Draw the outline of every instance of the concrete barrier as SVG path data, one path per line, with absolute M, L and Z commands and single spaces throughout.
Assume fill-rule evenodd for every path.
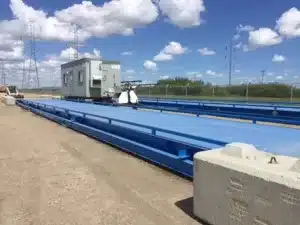
M 194 155 L 194 214 L 203 220 L 213 225 L 235 224 L 236 225 L 300 225 L 300 159 L 296 158 L 274 155 L 261 151 L 250 145 L 239 143 L 235 143 L 226 146 L 222 149 L 200 152 Z
M 6 105 L 7 105 L 11 106 L 16 104 L 16 99 L 14 97 L 10 96 L 3 96 L 2 98 L 2 102 Z

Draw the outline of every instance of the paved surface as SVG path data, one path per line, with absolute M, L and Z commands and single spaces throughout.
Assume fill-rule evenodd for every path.
M 59 100 L 32 100 L 34 101 L 52 106 L 60 107 L 78 111 L 122 120 L 169 130 L 202 137 L 210 139 L 216 139 L 220 141 L 228 143 L 237 142 L 241 142 L 255 145 L 258 149 L 265 151 L 289 156 L 300 157 L 300 129 L 294 129 L 256 124 L 252 124 L 208 118 L 200 118 L 174 114 L 168 114 L 157 112 L 132 110 L 132 108 L 103 106 Z M 192 144 L 203 146 L 210 148 L 220 147 L 215 144 L 189 139 L 177 136 L 175 138 Z M 161 133 L 158 135 L 174 138 L 174 136 L 166 133 Z M 129 125 L 119 124 L 121 126 L 129 127 Z M 137 127 L 131 127 L 134 129 L 140 129 Z
M 99 224 L 145 225 L 147 224 L 168 225 L 177 224 L 201 224 L 191 217 L 192 203 L 192 183 L 129 155 L 51 122 L 15 107 L 0 106 L 0 224 L 7 225 L 15 224 L 26 225 L 82 224 L 86 225 Z

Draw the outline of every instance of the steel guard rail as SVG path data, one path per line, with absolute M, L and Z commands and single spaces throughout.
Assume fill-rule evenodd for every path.
M 221 100 L 213 99 L 200 99 L 198 100 L 185 98 L 185 99 L 168 98 L 156 97 L 139 97 L 139 99 L 143 100 L 162 101 L 168 101 L 189 102 L 196 103 L 200 102 L 209 103 L 213 104 L 218 103 L 224 104 L 225 103 L 231 104 L 259 106 L 264 105 L 274 106 L 287 105 L 300 105 L 300 101 L 272 101 L 274 102 L 268 101 L 255 101 L 237 100 L 233 100 L 225 99 Z M 294 106 L 291 107 L 294 108 L 298 108 L 300 107 Z M 286 107 L 291 108 L 290 106 L 286 106 Z
M 192 114 L 198 116 L 202 115 L 217 116 L 221 117 L 239 119 L 252 121 L 252 123 L 256 124 L 256 122 L 264 122 L 284 124 L 295 125 L 300 125 L 300 116 L 298 119 L 297 117 L 275 116 L 262 115 L 258 114 L 259 115 L 249 113 L 225 112 L 220 111 L 216 112 L 216 111 L 203 110 L 199 109 L 200 110 L 195 110 L 181 108 L 157 106 L 153 105 L 124 105 L 130 107 L 134 109 L 147 109 L 156 110 L 162 112 L 172 112 Z M 110 106 L 113 104 L 94 102 L 88 102 L 84 100 L 77 100 L 73 99 L 75 100 L 67 100 L 69 101 L 81 103 L 93 104 L 98 105 L 105 105 Z
M 225 107 L 242 108 L 247 109 L 247 108 L 251 109 L 251 107 L 260 107 L 269 108 L 273 110 L 278 110 L 278 108 L 283 109 L 298 109 L 300 112 L 300 107 L 294 106 L 290 106 L 274 104 L 266 104 L 268 103 L 262 104 L 249 104 L 226 102 L 214 102 L 196 101 L 180 100 L 160 99 L 148 99 L 143 98 L 139 99 L 140 102 L 156 104 L 169 104 L 174 103 L 178 105 L 185 105 L 198 106 L 196 105 L 203 106 L 215 106 L 222 107 L 227 108 Z
M 296 125 L 300 125 L 300 117 L 298 120 L 295 118 L 282 117 L 278 116 L 276 117 L 272 116 L 260 115 L 254 115 L 242 113 L 241 114 L 232 112 L 231 113 L 223 112 L 217 112 L 205 110 L 196 110 L 180 109 L 155 106 L 148 106 L 146 105 L 142 106 L 139 105 L 131 107 L 134 109 L 146 109 L 157 110 L 161 112 L 173 112 L 182 113 L 193 114 L 199 117 L 201 115 L 217 116 L 222 117 L 237 119 L 248 120 L 252 121 L 252 123 L 256 124 L 256 122 L 265 122 L 283 124 Z
M 223 146 L 228 143 L 225 142 L 186 134 L 136 123 L 121 120 L 97 115 L 45 104 L 24 100 L 18 100 L 17 105 L 34 113 L 61 124 L 67 127 L 117 147 L 124 151 L 140 157 L 185 176 L 192 178 L 193 174 L 193 155 L 197 152 L 211 149 L 207 146 Z M 173 136 L 190 139 L 199 142 L 200 144 L 195 145 L 182 141 L 176 140 Z M 172 137 L 161 136 L 160 133 L 168 135 Z M 150 131 L 146 133 L 145 129 Z M 132 128 L 133 125 L 136 129 Z

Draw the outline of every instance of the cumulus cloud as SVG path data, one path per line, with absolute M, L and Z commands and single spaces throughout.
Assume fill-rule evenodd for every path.
M 179 55 L 184 54 L 187 50 L 187 48 L 182 46 L 179 42 L 177 42 L 171 41 L 173 42 L 169 42 L 169 44 L 165 47 L 163 51 L 167 54 L 174 55 Z
M 205 74 L 208 75 L 212 76 L 219 77 L 223 76 L 223 74 L 215 72 L 215 71 L 210 70 L 206 70 Z
M 160 52 L 160 53 L 156 55 L 153 59 L 155 61 L 168 61 L 173 59 L 173 56 L 169 54 L 167 54 L 164 52 Z
M 130 35 L 134 33 L 134 29 L 144 26 L 153 22 L 158 18 L 158 10 L 151 0 L 121 0 L 117 1 L 104 2 L 103 6 L 96 6 L 90 1 L 84 1 L 80 4 L 75 4 L 68 8 L 56 12 L 55 15 L 60 21 L 67 23 L 71 23 L 79 25 L 80 27 L 84 27 L 84 30 L 98 37 L 105 37 L 109 35 L 115 34 Z
M 203 0 L 157 0 L 159 6 L 161 11 L 164 15 L 168 16 L 170 22 L 175 25 L 182 28 L 198 26 L 202 23 L 201 14 L 203 12 L 206 10 Z
M 286 57 L 285 57 L 282 55 L 275 54 L 272 59 L 272 62 L 281 63 L 285 61 L 286 61 Z
M 283 13 L 279 19 L 278 19 L 276 24 L 276 28 L 280 34 L 288 38 L 300 37 L 300 11 L 296 8 L 294 7 L 289 10 Z
M 156 56 L 154 56 L 153 60 L 156 61 L 168 61 L 173 59 L 173 56 L 178 55 L 184 54 L 188 49 L 187 47 L 183 47 L 179 42 L 177 42 L 171 41 L 173 42 L 169 42 Z
M 150 60 L 146 60 L 143 65 L 146 70 L 150 70 L 151 71 L 157 70 L 157 64 L 154 62 Z
M 206 74 L 209 75 L 215 76 L 216 74 L 217 73 L 211 70 L 206 70 Z
M 168 17 L 170 22 L 180 27 L 191 27 L 200 25 L 201 22 L 200 13 L 205 11 L 203 0 L 189 0 L 188 4 L 182 0 L 119 0 L 114 0 L 106 2 L 100 5 L 93 4 L 92 1 L 83 1 L 79 4 L 74 4 L 67 8 L 55 11 L 54 15 L 50 15 L 45 11 L 40 9 L 36 9 L 24 3 L 24 0 L 10 0 L 10 8 L 14 19 L 0 21 L 0 48 L 1 54 L 7 57 L 15 57 L 19 49 L 16 45 L 17 40 L 21 37 L 28 38 L 32 31 L 38 40 L 63 41 L 73 41 L 75 28 L 79 35 L 79 41 L 82 42 L 92 37 L 106 37 L 110 35 L 133 35 L 136 29 L 141 28 L 157 20 L 160 12 L 164 15 Z M 167 49 L 165 53 L 172 55 L 180 54 L 181 48 L 176 49 L 176 43 L 171 43 L 170 50 Z M 131 55 L 133 52 L 125 52 L 121 55 Z
M 249 32 L 249 38 L 248 40 L 250 49 L 251 48 L 255 48 L 269 46 L 276 45 L 282 42 L 282 38 L 278 35 L 278 33 L 269 28 L 259 28 L 259 29 L 252 31 Z
M 209 56 L 214 55 L 217 53 L 213 50 L 211 50 L 207 48 L 201 48 L 203 49 L 198 49 L 198 51 L 201 55 L 205 56 Z
M 276 76 L 276 80 L 283 80 L 285 78 L 282 76 Z
M 245 32 L 249 32 L 254 30 L 254 27 L 249 25 L 244 25 L 240 24 L 236 29 L 238 33 Z

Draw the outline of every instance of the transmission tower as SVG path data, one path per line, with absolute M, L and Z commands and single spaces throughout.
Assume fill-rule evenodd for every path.
M 1 74 L 1 84 L 6 85 L 6 74 L 4 70 L 4 60 L 2 59 L 0 59 Z
M 225 59 L 229 58 L 228 59 L 228 85 L 231 86 L 232 84 L 232 74 L 234 67 L 234 62 L 235 56 L 234 58 L 235 48 L 233 42 L 233 40 L 231 39 L 229 44 L 230 45 L 226 46 L 226 54 Z M 226 64 L 227 66 L 227 63 Z
M 38 69 L 36 61 L 36 38 L 35 27 L 35 23 L 31 21 L 28 25 L 29 29 L 29 54 L 30 52 L 29 59 L 28 72 L 27 76 L 23 77 L 24 79 L 22 80 L 23 86 L 25 82 L 26 83 L 28 88 L 34 87 L 39 88 L 40 84 L 39 85 L 39 80 Z M 34 81 L 34 83 L 31 82 Z

